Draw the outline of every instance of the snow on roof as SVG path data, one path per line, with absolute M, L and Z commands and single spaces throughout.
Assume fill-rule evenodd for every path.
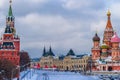
M 78 58 L 75 56 L 69 56 L 72 58 Z
M 98 62 L 96 63 L 102 64 L 102 60 L 101 62 L 99 59 L 95 61 Z
M 112 57 L 110 56 L 106 58 L 105 61 L 112 61 Z

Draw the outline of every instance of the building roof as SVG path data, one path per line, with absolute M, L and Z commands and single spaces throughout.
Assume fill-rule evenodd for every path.
M 8 16 L 13 16 L 12 9 L 11 4 L 12 6 L 12 1 L 10 0 L 9 4 L 10 3 L 9 9 Z
M 75 54 L 73 50 L 71 49 L 70 49 L 66 56 L 75 56 Z
M 55 56 L 52 50 L 51 45 L 48 52 L 46 52 L 45 46 L 43 50 L 43 55 L 41 55 L 45 57 L 50 56 Z
M 9 16 L 13 16 L 12 12 L 12 8 L 10 4 L 8 15 Z
M 34 58 L 30 60 L 33 62 L 39 62 L 40 60 L 40 58 Z
M 115 32 L 112 38 L 111 37 L 111 42 L 120 42 L 120 38 L 118 36 L 116 32 Z
M 59 60 L 63 60 L 65 57 L 66 56 L 63 55 L 59 56 Z
M 97 32 L 93 38 L 93 41 L 100 41 L 100 39 L 98 35 L 97 36 Z
M 108 10 L 107 15 L 108 16 L 112 15 L 111 14 L 110 10 Z
M 108 46 L 104 43 L 105 44 L 102 44 L 101 48 L 104 49 L 108 49 L 110 47 Z
M 108 10 L 107 14 L 108 18 L 107 25 L 106 24 L 106 29 L 113 29 L 112 26 L 110 18 L 111 14 L 112 13 Z

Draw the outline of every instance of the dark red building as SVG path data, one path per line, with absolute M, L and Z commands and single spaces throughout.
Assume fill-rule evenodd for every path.
M 16 33 L 15 24 L 14 26 L 15 21 L 15 17 L 13 15 L 12 11 L 12 7 L 11 3 L 12 3 L 10 0 L 10 4 L 8 14 L 6 18 L 6 25 L 3 35 L 1 36 L 0 43 L 0 59 L 3 59 L 1 58 L 6 59 L 7 59 L 11 61 L 16 65 L 19 65 L 20 58 L 19 54 L 20 48 L 20 39 L 18 35 Z

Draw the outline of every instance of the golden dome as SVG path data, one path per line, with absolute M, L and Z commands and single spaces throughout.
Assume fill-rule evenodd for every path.
M 110 10 L 108 10 L 107 15 L 108 16 L 112 15 L 111 14 Z

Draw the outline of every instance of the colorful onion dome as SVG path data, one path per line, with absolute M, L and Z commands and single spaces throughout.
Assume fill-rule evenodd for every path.
M 111 42 L 120 42 L 120 39 L 116 33 L 116 31 L 111 39 Z
M 93 38 L 93 41 L 100 41 L 100 39 L 97 34 L 97 32 Z
M 101 48 L 104 49 L 108 49 L 110 47 L 105 44 L 102 44 Z

